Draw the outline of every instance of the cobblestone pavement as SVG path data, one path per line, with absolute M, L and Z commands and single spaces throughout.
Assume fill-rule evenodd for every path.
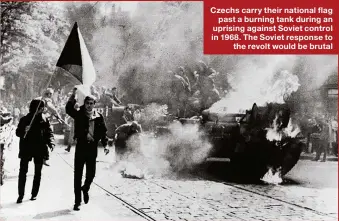
M 270 185 L 262 186 L 254 185 L 234 185 L 234 186 L 256 193 L 286 202 L 310 209 L 327 215 L 337 217 L 338 213 L 338 189 L 331 188 L 321 189 L 308 188 L 304 187 L 285 185 L 287 186 L 279 185 L 272 186 Z
M 155 220 L 241 220 L 332 220 L 338 220 L 338 215 L 337 211 L 338 205 L 338 194 L 337 189 L 328 189 L 324 190 L 312 189 L 297 186 L 261 185 L 242 185 L 203 180 L 199 178 L 177 179 L 154 178 L 144 179 L 132 179 L 122 178 L 120 174 L 109 168 L 111 164 L 109 157 L 99 153 L 97 175 L 95 179 L 95 183 L 122 201 L 133 207 Z M 59 154 L 71 167 L 74 154 Z

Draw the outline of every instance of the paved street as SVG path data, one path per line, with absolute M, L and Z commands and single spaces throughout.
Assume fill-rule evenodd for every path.
M 72 211 L 73 195 L 72 167 L 74 149 L 69 153 L 64 151 L 64 147 L 59 145 L 51 156 L 51 167 L 45 167 L 43 171 L 43 182 L 38 200 L 33 202 L 28 201 L 28 194 L 21 205 L 15 204 L 17 187 L 17 171 L 15 171 L 15 163 L 19 166 L 17 158 L 13 160 L 12 174 L 1 189 L 1 203 L 0 220 L 29 220 L 33 219 L 54 220 L 186 220 L 332 220 L 338 220 L 338 187 L 332 183 L 334 178 L 326 176 L 324 170 L 331 176 L 337 176 L 337 162 L 318 163 L 307 161 L 300 161 L 295 169 L 288 176 L 289 183 L 280 185 L 239 184 L 229 183 L 217 180 L 208 180 L 202 177 L 184 176 L 147 177 L 143 179 L 136 179 L 122 178 L 113 162 L 114 156 L 113 151 L 106 157 L 101 150 L 99 154 L 95 182 L 90 192 L 90 201 L 88 205 L 84 205 L 79 212 Z M 315 182 L 310 178 L 312 174 L 319 172 L 324 183 L 330 180 L 329 184 L 321 188 L 321 183 Z M 32 177 L 29 176 L 26 192 L 29 193 Z M 312 169 L 313 173 L 303 173 L 305 167 Z M 300 185 L 301 180 L 307 180 Z M 11 157 L 17 157 L 13 153 Z
M 51 155 L 51 167 L 44 167 L 43 172 L 41 185 L 38 197 L 36 201 L 29 201 L 32 184 L 34 164 L 30 162 L 26 186 L 26 193 L 22 204 L 16 204 L 17 194 L 17 181 L 18 169 L 15 165 L 19 165 L 19 161 L 16 157 L 18 152 L 12 150 L 7 156 L 7 168 L 9 173 L 5 183 L 1 188 L 0 193 L 0 221 L 33 220 L 56 220 L 65 221 L 96 220 L 115 221 L 140 220 L 140 216 L 131 210 L 120 201 L 110 195 L 106 191 L 93 184 L 91 191 L 91 202 L 87 205 L 83 205 L 81 212 L 76 212 L 72 210 L 74 198 L 73 189 L 73 171 L 57 153 L 64 150 L 58 147 Z
M 322 162 L 314 162 L 310 160 L 300 160 L 296 166 L 293 169 L 286 177 L 293 182 L 306 187 L 313 188 L 338 188 L 338 161 L 328 161 L 324 163 Z

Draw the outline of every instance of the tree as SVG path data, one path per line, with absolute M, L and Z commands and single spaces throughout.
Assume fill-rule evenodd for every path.
M 4 97 L 9 97 L 11 93 L 15 90 L 17 95 L 17 99 L 29 99 L 39 93 L 42 87 L 46 87 L 46 85 L 39 84 L 39 82 L 45 82 L 50 75 L 52 73 L 59 54 L 62 48 L 69 31 L 69 25 L 63 15 L 64 11 L 62 5 L 56 3 L 36 2 L 1 2 L 1 22 L 2 26 L 1 33 L 1 74 L 6 76 L 7 90 Z M 28 91 L 23 88 L 32 88 Z
M 28 39 L 29 33 L 27 33 L 24 27 L 21 23 L 23 19 L 22 15 L 26 13 L 30 14 L 32 12 L 33 4 L 28 2 L 1 2 L 1 62 L 2 72 L 15 67 L 24 65 L 25 63 L 18 64 L 18 62 L 25 62 L 25 60 L 20 58 L 20 55 L 27 55 L 27 47 L 23 47 L 19 44 L 20 40 Z

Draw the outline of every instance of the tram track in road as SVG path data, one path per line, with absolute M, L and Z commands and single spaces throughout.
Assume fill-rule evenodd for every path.
M 261 192 L 251 190 L 247 188 L 239 186 L 242 184 L 238 184 L 227 182 L 226 182 L 223 180 L 219 179 L 209 176 L 207 176 L 207 179 L 214 182 L 222 183 L 223 185 L 230 186 L 235 188 L 246 192 L 251 194 L 255 194 L 259 196 L 274 200 L 288 205 L 291 206 L 306 210 L 317 214 L 318 215 L 329 217 L 337 219 L 338 218 L 337 216 L 325 213 L 319 211 L 302 205 L 277 198 L 273 196 L 270 196 L 264 193 L 259 193 Z
M 238 186 L 237 184 L 232 184 L 225 182 L 220 182 L 223 183 L 225 185 L 234 187 L 235 188 L 245 191 L 249 193 L 254 194 L 271 199 L 278 201 L 282 203 L 288 204 L 288 205 L 300 208 L 305 210 L 310 211 L 319 215 L 333 218 L 337 219 L 337 217 L 333 216 L 330 214 L 324 213 L 314 209 L 304 206 L 284 200 L 273 197 L 266 194 L 258 193 L 260 192 L 250 190 L 246 188 Z
M 248 189 L 243 187 L 237 186 L 240 184 L 234 184 L 213 178 L 208 178 L 208 181 L 210 181 L 223 184 L 224 185 L 235 188 L 244 192 L 246 192 L 249 194 L 253 194 L 269 199 L 285 204 L 292 207 L 296 207 L 303 210 L 314 213 L 318 215 L 330 218 L 334 218 L 334 220 L 337 220 L 337 216 L 321 212 L 317 210 L 294 203 L 289 202 L 285 200 L 283 200 L 264 194 L 254 191 Z M 152 183 L 164 189 L 172 192 L 173 193 L 192 200 L 196 200 L 194 197 L 188 196 L 184 194 L 167 187 L 155 182 L 151 181 L 149 182 Z M 198 176 L 194 177 L 202 181 L 207 179 L 205 179 Z M 242 219 L 241 217 L 234 216 L 235 218 Z M 209 204 L 211 203 L 207 202 L 205 203 Z
M 280 204 L 284 204 L 290 207 L 299 208 L 297 209 L 313 213 L 314 214 L 325 217 L 330 218 L 336 219 L 337 218 L 335 214 L 331 214 L 325 213 L 309 207 L 283 199 L 280 199 L 274 196 L 270 196 L 267 194 L 259 192 L 255 190 L 251 190 L 247 187 L 243 187 L 238 184 L 226 182 L 224 180 L 218 179 L 214 177 L 203 175 L 197 175 L 193 178 L 202 181 L 210 181 L 222 184 L 239 190 L 245 194 L 249 194 L 253 195 L 254 194 L 258 196 L 278 202 Z M 98 183 L 93 181 L 93 184 L 102 190 L 109 195 L 120 201 L 123 205 L 133 212 L 146 220 L 152 220 L 152 221 L 156 220 L 141 209 L 134 206 L 119 196 L 113 193 Z M 186 199 L 195 201 L 197 198 L 188 194 L 185 194 L 185 192 L 181 192 L 180 189 L 171 188 L 171 186 L 165 185 L 160 182 L 153 180 L 148 179 L 146 184 L 152 184 L 157 186 L 166 191 L 169 191 L 178 196 L 186 198 Z M 61 156 L 63 155 L 58 154 L 67 165 L 71 168 L 74 167 Z M 242 219 L 242 218 L 235 215 L 235 218 Z M 206 203 L 212 205 L 207 199 Z
M 99 184 L 94 181 L 93 180 L 93 184 L 110 196 L 111 196 L 118 200 L 119 201 L 126 207 L 133 212 L 146 220 L 151 221 L 155 221 L 157 220 L 148 215 L 144 212 L 135 207 L 121 198 L 111 192 Z M 69 163 L 58 153 L 58 155 L 70 168 L 74 169 L 74 167 Z
M 256 191 L 251 190 L 245 187 L 241 187 L 240 184 L 226 182 L 223 180 L 204 174 L 205 175 L 197 175 L 193 177 L 201 181 L 206 180 L 218 183 L 235 188 L 242 191 L 246 192 L 249 194 L 253 194 L 269 199 L 277 201 L 281 203 L 307 211 L 312 212 L 318 215 L 337 219 L 337 215 L 325 213 L 296 203 L 290 202 L 286 200 L 280 199 L 276 197 L 267 195 L 267 194 Z M 170 188 L 153 181 L 148 181 L 151 183 L 171 192 L 186 198 L 189 199 L 194 199 L 190 196 L 188 196 L 180 192 L 174 190 Z

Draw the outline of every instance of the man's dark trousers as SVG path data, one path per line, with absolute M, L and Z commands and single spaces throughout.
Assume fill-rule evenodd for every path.
M 27 157 L 23 157 L 20 161 L 19 181 L 18 186 L 18 190 L 19 196 L 24 196 L 25 190 L 26 179 L 28 170 L 28 166 L 31 159 L 32 158 Z M 43 158 L 40 158 L 34 157 L 34 163 L 35 167 L 33 183 L 31 195 L 35 198 L 38 194 L 40 185 L 41 177 L 41 173 L 43 165 Z
M 97 148 L 96 145 L 81 142 L 77 144 L 75 156 L 74 161 L 74 184 L 75 204 L 76 204 L 80 205 L 82 197 L 81 196 L 81 189 L 83 188 L 84 191 L 88 192 L 95 176 L 96 170 L 96 159 L 97 155 L 96 151 L 93 151 L 94 148 Z M 84 165 L 86 165 L 86 176 L 85 181 L 83 187 L 81 186 L 82 184 L 82 180 Z

